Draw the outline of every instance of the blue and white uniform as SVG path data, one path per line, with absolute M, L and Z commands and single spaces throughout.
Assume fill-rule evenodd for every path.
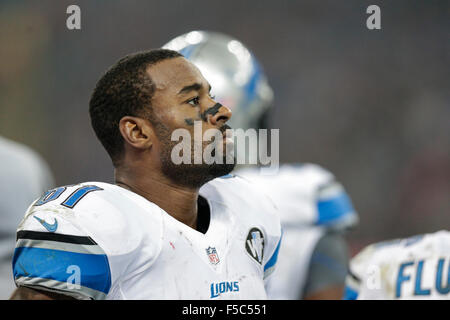
M 330 272 L 337 272 L 344 282 L 347 266 L 330 261 L 329 257 L 314 257 L 314 249 L 321 238 L 331 230 L 341 231 L 356 224 L 358 218 L 350 199 L 341 184 L 336 181 L 334 175 L 320 166 L 313 164 L 281 165 L 276 175 L 262 175 L 259 167 L 240 169 L 236 173 L 254 183 L 261 191 L 269 194 L 277 206 L 283 231 L 283 240 L 281 244 L 277 267 L 268 287 L 268 294 L 270 299 L 301 299 L 308 279 L 308 270 L 312 259 L 321 259 L 320 263 L 326 264 L 326 268 L 330 268 Z
M 281 234 L 279 219 L 274 206 L 270 199 L 259 193 L 246 181 L 237 177 L 215 179 L 200 188 L 200 195 L 207 201 L 210 211 L 210 224 L 205 234 L 195 230 L 178 221 L 155 204 L 124 188 L 106 183 L 90 182 L 54 189 L 48 192 L 30 207 L 17 232 L 17 243 L 13 261 L 14 277 L 17 285 L 57 292 L 82 299 L 267 299 L 265 288 L 267 278 L 275 266 Z
M 450 300 L 450 232 L 443 230 L 435 233 L 421 235 L 409 238 L 382 242 L 370 245 L 364 249 L 351 260 L 350 269 L 347 279 L 347 285 L 345 299 L 350 300 L 374 300 L 378 299 L 385 300 L 411 300 L 415 299 Z

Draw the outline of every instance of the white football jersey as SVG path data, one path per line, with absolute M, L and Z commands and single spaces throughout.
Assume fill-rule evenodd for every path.
M 268 286 L 268 296 L 272 299 L 298 299 L 303 291 L 313 251 L 317 243 L 328 229 L 342 230 L 357 223 L 358 217 L 347 194 L 344 189 L 335 179 L 333 174 L 319 166 L 314 164 L 295 164 L 293 165 L 282 165 L 276 175 L 262 175 L 259 168 L 247 168 L 238 170 L 237 174 L 253 182 L 262 191 L 268 193 L 277 206 L 283 232 L 283 239 L 281 244 L 277 266 Z
M 16 249 L 13 261 L 14 277 L 17 285 L 41 288 L 73 296 L 80 299 L 266 299 L 265 280 L 275 266 L 281 233 L 278 216 L 270 199 L 253 189 L 252 185 L 240 178 L 231 176 L 210 181 L 200 189 L 200 195 L 207 200 L 210 208 L 210 224 L 205 234 L 193 229 L 178 221 L 155 204 L 124 188 L 106 183 L 90 182 L 51 190 L 32 205 L 18 229 Z
M 423 299 L 450 299 L 450 231 L 440 231 L 432 234 L 426 234 L 404 239 L 382 242 L 370 245 L 363 250 L 351 260 L 350 269 L 347 279 L 347 284 L 345 299 L 371 300 L 380 299 L 385 300 L 400 299 L 404 300 Z
M 17 226 L 23 218 L 24 214 L 30 203 L 44 192 L 54 186 L 53 177 L 46 162 L 35 151 L 24 145 L 0 136 L 0 206 L 0 215 L 1 219 L 0 228 L 0 299 L 8 299 L 15 287 L 11 267 L 11 258 L 13 254 L 15 243 L 15 233 Z

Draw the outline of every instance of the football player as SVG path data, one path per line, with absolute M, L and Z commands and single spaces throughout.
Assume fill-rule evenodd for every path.
M 409 238 L 382 242 L 369 245 L 351 260 L 349 273 L 347 279 L 347 285 L 345 293 L 345 300 L 374 300 L 378 299 L 385 300 L 406 300 L 419 299 L 450 300 L 450 231 L 444 230 L 435 233 L 425 234 Z
M 261 175 L 258 167 L 248 167 L 237 170 L 236 174 L 254 182 L 258 189 L 270 194 L 279 210 L 283 234 L 277 267 L 268 287 L 268 297 L 275 299 L 341 299 L 344 292 L 348 261 L 348 251 L 343 232 L 356 224 L 358 219 L 349 197 L 342 186 L 329 171 L 315 164 L 285 164 L 280 167 L 277 175 Z M 195 64 L 214 87 L 212 91 L 218 101 L 227 105 L 234 112 L 230 123 L 233 128 L 266 128 L 273 99 L 273 93 L 261 66 L 253 54 L 238 39 L 216 32 L 193 31 L 174 38 L 163 47 L 178 51 Z
M 224 132 L 231 114 L 229 109 L 213 100 L 210 94 L 210 85 L 197 68 L 180 54 L 170 50 L 158 49 L 128 55 L 113 65 L 98 81 L 90 100 L 90 113 L 93 129 L 111 158 L 115 169 L 115 184 L 88 182 L 51 189 L 31 205 L 18 229 L 16 247 L 13 260 L 14 278 L 18 288 L 11 296 L 15 299 L 266 299 L 266 279 L 275 266 L 281 233 L 279 219 L 272 202 L 243 179 L 228 174 L 235 165 L 202 161 L 176 164 L 173 160 L 173 151 L 178 142 L 172 140 L 172 133 L 179 128 L 190 134 L 191 139 L 182 143 L 195 142 L 194 122 L 200 123 L 202 132 L 213 128 L 220 132 L 220 139 L 216 143 L 224 146 L 231 143 Z M 204 151 L 209 145 L 202 143 L 199 150 Z M 198 154 L 194 151 L 190 160 Z M 226 151 L 219 156 L 226 157 Z
M 0 224 L 0 299 L 8 299 L 12 291 L 15 287 L 11 270 L 11 262 L 13 254 L 15 241 L 15 232 L 17 227 L 30 203 L 37 198 L 44 192 L 50 188 L 54 187 L 54 181 L 53 176 L 46 162 L 33 150 L 27 146 L 0 136 L 0 179 L 2 182 L 0 185 L 0 216 L 2 220 Z

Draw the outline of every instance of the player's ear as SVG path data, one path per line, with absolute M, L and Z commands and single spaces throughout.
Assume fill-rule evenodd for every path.
M 141 149 L 147 149 L 152 146 L 155 135 L 152 127 L 148 120 L 142 118 L 130 116 L 124 116 L 119 122 L 119 129 L 123 138 L 125 142 L 136 148 Z

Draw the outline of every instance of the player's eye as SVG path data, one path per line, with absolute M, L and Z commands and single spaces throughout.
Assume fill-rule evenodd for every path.
M 188 100 L 187 103 L 192 105 L 193 106 L 198 106 L 199 104 L 199 100 L 200 100 L 198 96 L 197 96 L 193 98 Z

